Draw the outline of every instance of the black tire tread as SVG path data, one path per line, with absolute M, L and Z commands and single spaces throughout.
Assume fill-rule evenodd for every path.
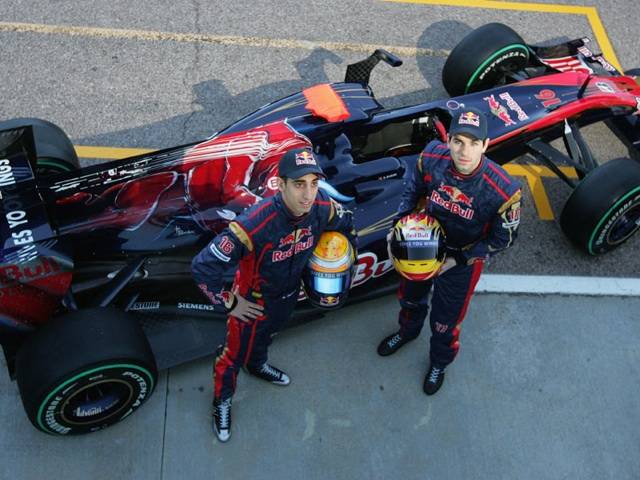
M 635 188 L 640 187 L 640 162 L 627 158 L 618 158 L 603 164 L 593 170 L 582 180 L 571 194 L 564 206 L 560 218 L 560 225 L 565 235 L 575 244 L 584 251 L 589 254 L 589 243 L 591 236 L 603 217 L 613 205 Z
M 30 126 L 32 127 L 37 155 L 38 161 L 47 160 L 66 166 L 66 168 L 60 168 L 60 171 L 75 170 L 80 168 L 79 160 L 72 142 L 63 130 L 52 122 L 36 118 L 18 118 L 0 122 L 0 130 Z
M 37 428 L 37 411 L 45 397 L 67 379 L 97 366 L 115 363 L 128 363 L 142 366 L 152 374 L 154 383 L 157 379 L 157 370 L 154 357 L 145 335 L 137 320 L 126 313 L 113 308 L 95 308 L 71 312 L 53 319 L 43 326 L 29 337 L 16 355 L 16 378 L 25 410 L 29 418 Z
M 519 34 L 506 25 L 499 23 L 489 23 L 472 31 L 457 44 L 448 57 L 443 68 L 442 77 L 443 86 L 452 97 L 462 95 L 469 92 L 465 92 L 467 83 L 478 68 L 497 51 L 511 44 L 518 44 L 526 46 L 526 44 Z M 472 88 L 470 92 L 476 89 Z

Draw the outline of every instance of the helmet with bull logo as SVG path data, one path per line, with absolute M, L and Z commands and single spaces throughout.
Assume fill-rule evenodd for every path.
M 424 212 L 419 212 L 408 215 L 400 219 L 394 227 L 390 244 L 390 252 L 394 266 L 400 275 L 410 280 L 417 281 L 424 281 L 436 276 L 446 257 L 445 233 L 438 221 Z
M 349 241 L 343 234 L 333 231 L 327 231 L 322 234 L 302 274 L 303 288 L 311 304 L 320 308 L 335 308 L 344 304 L 347 298 L 353 275 L 355 260 L 355 250 Z

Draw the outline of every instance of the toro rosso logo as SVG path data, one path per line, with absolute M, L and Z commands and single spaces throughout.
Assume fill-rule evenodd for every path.
M 472 219 L 474 215 L 473 204 L 474 198 L 467 195 L 455 186 L 445 185 L 442 181 L 437 190 L 432 191 L 430 198 L 431 201 L 456 215 L 457 215 L 468 220 Z M 443 198 L 443 195 L 449 198 Z

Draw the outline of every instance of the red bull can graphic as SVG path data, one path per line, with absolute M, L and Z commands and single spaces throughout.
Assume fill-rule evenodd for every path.
M 515 125 L 517 122 L 513 121 L 508 111 L 500 102 L 496 100 L 493 94 L 488 97 L 484 97 L 484 100 L 488 102 L 489 107 L 492 114 L 497 117 L 503 122 L 505 126 Z

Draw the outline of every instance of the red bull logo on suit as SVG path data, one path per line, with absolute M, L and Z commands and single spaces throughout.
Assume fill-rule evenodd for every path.
M 472 219 L 474 215 L 473 204 L 473 197 L 470 197 L 461 191 L 459 188 L 441 183 L 437 190 L 435 190 L 431 193 L 430 200 L 436 204 L 457 215 L 468 220 Z M 448 199 L 442 197 L 445 195 Z

